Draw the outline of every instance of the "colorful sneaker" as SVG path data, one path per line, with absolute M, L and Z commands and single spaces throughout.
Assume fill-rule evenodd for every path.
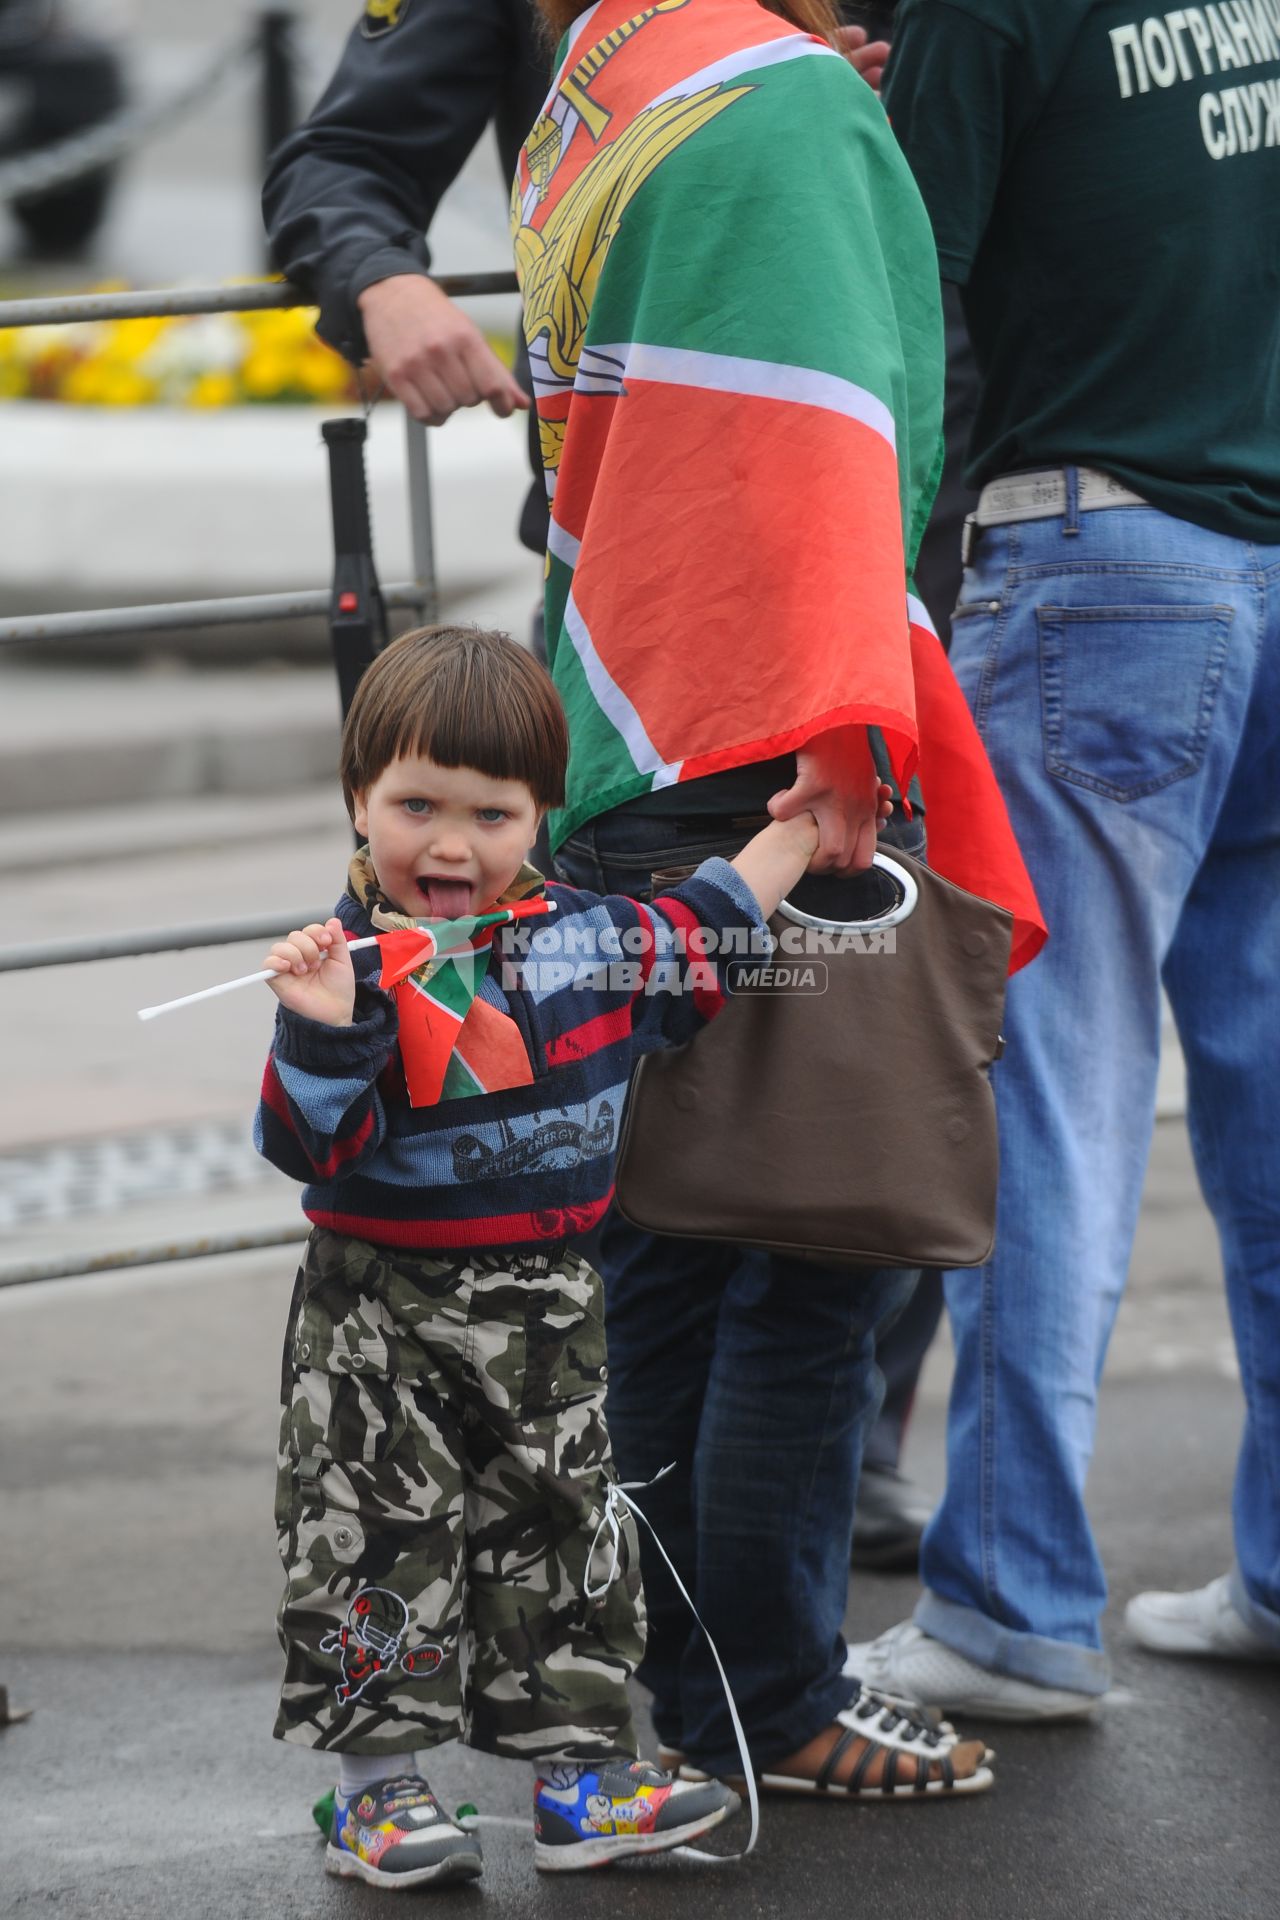
M 605 1865 L 614 1860 L 676 1848 L 701 1836 L 736 1812 L 740 1804 L 737 1794 L 714 1779 L 688 1784 L 646 1763 L 617 1760 L 589 1770 L 573 1766 L 552 1766 L 534 1784 L 535 1866 L 542 1871 L 574 1871 Z
M 325 1871 L 339 1877 L 355 1877 L 377 1887 L 397 1889 L 475 1879 L 483 1869 L 479 1837 L 465 1832 L 447 1817 L 424 1779 L 411 1775 L 390 1778 L 349 1796 L 336 1792 L 332 1826 L 325 1856 Z

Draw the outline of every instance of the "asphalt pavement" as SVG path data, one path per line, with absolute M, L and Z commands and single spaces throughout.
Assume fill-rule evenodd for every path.
M 14 1701 L 36 1707 L 31 1720 L 0 1735 L 0 1778 L 8 1781 L 0 1861 L 6 1914 L 182 1916 L 373 1913 L 378 1896 L 324 1879 L 309 1802 L 330 1783 L 331 1763 L 268 1739 L 280 1663 L 270 1627 L 276 1580 L 269 1525 L 273 1341 L 289 1288 L 282 1261 L 165 1279 L 145 1294 L 24 1302 L 4 1315 L 25 1367 L 58 1384 L 20 1433 L 6 1414 L 4 1478 L 21 1489 L 8 1542 L 21 1559 L 22 1609 L 0 1658 Z M 760 1850 L 752 1862 L 715 1872 L 691 1862 L 647 1865 L 548 1886 L 531 1871 L 525 1769 L 450 1748 L 431 1769 L 443 1799 L 481 1807 L 487 1866 L 482 1889 L 430 1898 L 501 1916 L 547 1911 L 559 1899 L 584 1916 L 652 1908 L 662 1914 L 793 1916 L 809 1912 L 1036 1920 L 1198 1915 L 1260 1920 L 1275 1913 L 1274 1731 L 1280 1688 L 1276 1674 L 1162 1662 L 1127 1649 L 1112 1632 L 1118 1687 L 1096 1726 L 997 1730 L 998 1788 L 980 1801 L 881 1808 L 767 1801 Z M 1117 1603 L 1143 1583 L 1193 1581 L 1227 1562 L 1226 1496 L 1239 1404 L 1229 1382 L 1186 1377 L 1126 1381 L 1108 1394 L 1093 1502 Z M 854 1586 L 850 1629 L 872 1632 L 901 1616 L 914 1596 L 910 1581 L 870 1576 Z M 923 1411 L 916 1451 L 936 1448 L 938 1409 Z M 100 1420 L 107 1364 L 111 1417 Z
M 331 1782 L 332 1762 L 270 1740 L 280 1661 L 272 1626 L 279 1581 L 270 1521 L 279 1343 L 295 1263 L 285 1250 L 0 1291 L 0 1453 L 4 1594 L 0 1607 L 0 1680 L 33 1718 L 0 1734 L 0 1912 L 7 1915 L 230 1920 L 231 1916 L 373 1914 L 380 1896 L 325 1879 L 309 1803 Z M 1210 1228 L 1195 1195 L 1181 1125 L 1160 1127 L 1133 1277 L 1109 1367 L 1091 1501 L 1114 1598 L 1106 1627 L 1117 1683 L 1096 1724 L 1052 1729 L 986 1728 L 999 1754 L 996 1790 L 974 1801 L 878 1808 L 767 1801 L 760 1849 L 751 1861 L 717 1870 L 686 1861 L 638 1865 L 567 1882 L 538 1881 L 531 1866 L 525 1769 L 450 1747 L 431 1768 L 444 1801 L 479 1805 L 487 1866 L 480 1887 L 421 1897 L 448 1911 L 519 1917 L 562 1906 L 587 1917 L 633 1913 L 789 1920 L 813 1913 L 947 1920 L 1271 1920 L 1280 1865 L 1275 1803 L 1280 1671 L 1161 1661 L 1126 1645 L 1118 1622 L 1124 1599 L 1144 1585 L 1197 1585 L 1230 1563 L 1229 1487 L 1240 1416 Z M 906 1464 L 936 1492 L 949 1358 L 944 1343 L 930 1357 Z M 906 1615 L 917 1591 L 910 1579 L 863 1575 L 852 1583 L 848 1631 L 861 1638 Z

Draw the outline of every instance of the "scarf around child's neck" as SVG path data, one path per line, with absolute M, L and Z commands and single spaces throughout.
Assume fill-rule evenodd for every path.
M 433 957 L 390 987 L 397 1004 L 400 1053 L 410 1105 L 416 1107 L 531 1084 L 533 1075 L 521 1029 L 511 1017 L 479 997 L 491 957 L 493 936 L 500 925 L 551 911 L 542 874 L 526 862 L 498 899 L 482 913 L 445 921 L 417 918 L 400 911 L 384 894 L 367 846 L 360 847 L 350 862 L 347 887 L 353 900 L 365 910 L 376 931 L 411 931 L 428 927 L 440 945 Z

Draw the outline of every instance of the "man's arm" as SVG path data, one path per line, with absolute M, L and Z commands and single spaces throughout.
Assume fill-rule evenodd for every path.
M 391 29 L 367 36 L 368 15 L 354 28 L 332 82 L 307 120 L 277 151 L 263 190 L 264 219 L 278 266 L 320 303 L 319 333 L 356 365 L 372 357 L 381 376 L 417 417 L 438 422 L 456 407 L 486 400 L 503 414 L 528 401 L 471 321 L 428 279 L 429 256 L 423 236 L 442 198 L 500 104 L 510 99 L 513 77 L 530 59 L 531 31 L 519 0 L 412 0 Z

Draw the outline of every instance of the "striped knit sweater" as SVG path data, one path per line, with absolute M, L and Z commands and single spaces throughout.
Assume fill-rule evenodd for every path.
M 649 906 L 549 884 L 558 911 L 547 920 L 500 930 L 481 995 L 515 1020 L 525 1041 L 534 1079 L 526 1086 L 416 1108 L 409 1106 L 399 1061 L 395 1001 L 377 986 L 378 950 L 356 953 L 357 987 L 353 1022 L 345 1027 L 323 1025 L 279 1007 L 255 1128 L 256 1145 L 269 1161 L 305 1185 L 302 1202 L 307 1218 L 319 1225 L 384 1246 L 439 1250 L 559 1241 L 591 1229 L 609 1206 L 623 1102 L 634 1061 L 646 1051 L 686 1042 L 723 1004 L 724 946 L 766 952 L 764 924 L 754 895 L 726 860 L 712 859 Z M 352 938 L 373 932 L 364 910 L 345 893 L 335 911 Z

